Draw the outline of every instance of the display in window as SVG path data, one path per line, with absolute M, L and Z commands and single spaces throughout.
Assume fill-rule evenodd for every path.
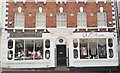
M 98 39 L 98 46 L 99 58 L 107 58 L 107 57 L 106 44 L 106 39 Z
M 90 58 L 91 59 L 97 59 L 97 39 L 89 39 L 89 50 L 90 56 L 89 54 Z
M 24 49 L 24 40 L 15 40 L 15 60 L 23 60 L 25 56 Z
M 80 58 L 83 59 L 87 59 L 88 57 L 88 40 L 86 39 L 80 39 Z

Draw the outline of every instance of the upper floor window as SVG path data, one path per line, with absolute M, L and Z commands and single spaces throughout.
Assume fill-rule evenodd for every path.
M 106 12 L 99 12 L 98 11 L 97 16 L 98 27 L 106 27 L 107 25 L 107 21 Z
M 66 27 L 67 22 L 66 21 L 66 13 L 58 13 L 57 16 L 57 27 Z
M 87 27 L 87 22 L 86 13 L 85 12 L 81 12 L 77 14 L 77 26 L 80 27 Z
M 36 16 L 36 27 L 38 28 L 40 28 L 43 27 L 41 28 L 46 27 L 46 13 L 37 13 Z
M 15 13 L 15 22 L 14 27 L 24 27 L 24 20 L 25 16 L 24 13 L 20 12 L 22 13 Z

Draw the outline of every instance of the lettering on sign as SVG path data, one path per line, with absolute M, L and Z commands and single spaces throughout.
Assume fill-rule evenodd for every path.
M 92 32 L 90 33 L 83 33 L 83 37 L 103 37 L 105 35 L 103 34 L 98 34 L 94 32 L 95 33 Z

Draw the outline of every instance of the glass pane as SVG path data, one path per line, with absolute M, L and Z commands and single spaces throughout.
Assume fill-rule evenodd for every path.
M 109 47 L 113 47 L 113 41 L 110 37 L 110 39 L 108 39 L 108 45 Z
M 89 45 L 90 57 L 91 59 L 94 58 L 96 59 L 97 57 L 97 39 L 89 39 Z
M 23 60 L 25 56 L 24 49 L 24 40 L 15 40 L 15 60 Z
M 87 59 L 88 57 L 88 40 L 86 39 L 80 39 L 80 58 L 83 59 Z
M 8 43 L 8 49 L 12 49 L 13 47 L 13 40 L 9 40 Z
M 99 58 L 107 58 L 107 54 L 106 45 L 106 39 L 98 39 L 98 46 Z
M 57 27 L 66 27 L 66 22 L 67 24 L 66 19 L 66 13 L 58 13 L 56 19 L 57 23 L 56 21 L 57 25 Z
M 36 54 L 34 48 L 34 40 L 25 40 L 25 59 L 27 60 L 31 60 L 35 58 Z
M 37 55 L 36 55 L 35 59 L 39 60 L 37 59 L 43 59 L 43 40 L 35 40 L 35 51 Z
M 74 38 L 73 43 L 74 48 L 77 48 L 78 46 L 78 41 L 79 40 L 75 39 Z
M 8 57 L 7 55 L 8 60 L 12 60 L 13 58 L 13 51 L 8 51 Z
M 74 56 L 74 58 L 77 59 L 78 57 L 78 50 L 76 49 L 73 50 Z
M 109 49 L 109 57 L 112 58 L 113 58 L 114 54 L 112 49 Z
M 46 48 L 50 48 L 50 40 L 48 38 L 45 42 L 45 46 Z
M 45 58 L 48 59 L 50 58 L 50 52 L 51 51 L 47 50 L 45 52 Z

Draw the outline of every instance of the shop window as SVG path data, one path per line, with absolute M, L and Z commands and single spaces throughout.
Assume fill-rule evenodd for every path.
M 108 45 L 109 47 L 113 47 L 113 41 L 110 37 L 110 39 L 108 39 Z
M 91 59 L 94 59 L 92 58 L 97 59 L 97 39 L 89 39 L 89 51 L 90 55 L 89 55 Z
M 66 13 L 58 13 L 56 19 L 57 17 L 56 21 L 58 22 L 56 22 L 57 24 L 58 29 L 60 27 L 66 27 L 67 23 L 66 18 L 67 20 Z
M 15 40 L 15 60 L 23 60 L 24 56 L 25 56 L 24 51 L 24 40 Z
M 81 12 L 77 14 L 77 23 L 78 27 L 87 27 L 87 22 L 86 13 L 85 12 Z
M 8 51 L 8 57 L 7 55 L 8 60 L 12 60 L 13 58 L 13 51 Z
M 35 58 L 36 54 L 35 50 L 33 49 L 35 48 L 34 45 L 34 40 L 25 40 L 25 60 L 33 60 Z
M 98 48 L 99 58 L 107 58 L 107 54 L 106 45 L 106 39 L 98 39 Z
M 37 13 L 36 16 L 36 27 L 38 28 L 40 28 L 43 27 L 41 28 L 46 27 L 46 14 L 44 13 Z
M 74 58 L 77 59 L 78 57 L 78 50 L 76 49 L 73 50 L 74 56 Z
M 16 28 L 22 27 L 23 29 L 24 25 L 24 21 L 25 17 L 24 13 L 20 12 L 21 13 L 15 13 L 15 22 L 14 27 L 18 27 Z
M 80 39 L 80 58 L 83 59 L 87 59 L 88 57 L 88 40 L 86 39 Z
M 113 58 L 114 54 L 112 49 L 109 49 L 109 57 L 112 58 Z
M 8 49 L 12 49 L 13 47 L 13 40 L 9 40 L 8 43 Z
M 74 38 L 73 43 L 74 48 L 77 48 L 78 46 L 78 41 L 79 40 L 75 39 Z
M 45 46 L 46 48 L 50 48 L 50 40 L 48 38 L 45 42 Z
M 47 50 L 45 52 L 45 58 L 48 59 L 50 58 L 50 52 L 51 51 Z
M 43 59 L 43 40 L 35 40 L 35 51 L 37 55 L 36 55 L 35 59 L 39 60 L 37 59 Z
M 106 12 L 98 12 L 97 14 L 97 18 L 98 24 L 97 22 L 98 26 L 99 27 L 106 27 L 107 25 L 107 19 Z

